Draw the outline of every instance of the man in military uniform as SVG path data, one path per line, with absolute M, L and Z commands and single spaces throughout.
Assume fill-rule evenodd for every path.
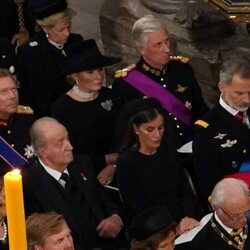
M 195 169 L 204 200 L 206 201 L 216 183 L 226 175 L 243 172 L 243 176 L 247 174 L 250 169 L 249 163 L 250 159 L 250 133 L 249 116 L 250 112 L 249 108 L 250 100 L 250 62 L 247 58 L 239 57 L 224 62 L 221 67 L 219 84 L 218 84 L 221 94 L 219 101 L 216 106 L 203 117 L 202 120 L 197 120 L 195 124 L 197 131 L 193 143 L 193 153 Z
M 232 178 L 225 178 L 218 183 L 214 188 L 210 198 L 210 201 L 213 208 L 214 212 L 207 215 L 201 220 L 201 226 L 204 225 L 198 233 L 193 231 L 192 230 L 185 235 L 187 242 L 190 238 L 191 241 L 180 244 L 180 239 L 176 239 L 176 250 L 219 250 L 250 249 L 249 225 L 248 218 L 250 210 L 249 190 L 247 184 L 241 180 L 239 180 Z
M 126 69 L 122 70 L 116 72 L 116 79 L 113 85 L 113 89 L 120 97 L 123 104 L 131 100 L 140 98 L 145 95 L 157 98 L 160 101 L 169 101 L 170 104 L 166 106 L 163 105 L 173 120 L 176 128 L 178 139 L 177 147 L 179 148 L 186 143 L 192 140 L 192 133 L 190 127 L 191 123 L 209 110 L 208 109 L 202 97 L 201 91 L 196 81 L 192 68 L 180 57 L 172 57 L 173 60 L 170 59 L 170 44 L 168 32 L 165 26 L 151 15 L 146 15 L 135 22 L 133 29 L 133 35 L 136 47 L 141 56 L 139 62 L 135 65 Z M 134 85 L 138 80 L 136 76 L 128 81 L 127 77 L 134 73 L 134 71 L 141 73 L 145 80 L 144 83 L 151 81 L 150 86 L 147 86 L 148 92 L 138 88 Z M 188 113 L 188 119 L 183 119 L 184 113 Z M 148 91 L 151 87 L 156 87 L 158 90 Z M 158 92 L 157 96 L 152 92 Z
M 29 136 L 29 130 L 34 120 L 33 111 L 28 107 L 18 105 L 18 93 L 16 84 L 15 80 L 12 75 L 8 70 L 4 69 L 0 69 L 0 156 L 4 159 L 8 166 L 17 167 L 23 165 L 28 166 L 30 161 L 32 161 L 33 157 L 33 151 L 31 147 Z M 5 168 L 6 164 L 2 161 L 0 164 Z

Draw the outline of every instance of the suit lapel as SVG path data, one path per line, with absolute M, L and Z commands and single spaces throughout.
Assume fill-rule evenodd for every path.
M 101 208 L 102 207 L 98 200 L 99 196 L 99 193 L 97 192 L 98 188 L 96 188 L 96 183 L 92 171 L 90 172 L 88 168 L 83 166 L 80 168 L 76 165 L 73 166 L 68 168 L 68 170 L 72 179 L 74 179 L 75 182 L 83 195 L 85 200 L 89 205 L 98 222 L 99 222 L 105 217 Z M 84 168 L 84 173 L 83 171 Z
M 75 222 L 75 221 L 72 216 L 72 213 L 66 201 L 63 196 L 59 191 L 57 185 L 56 180 L 46 172 L 42 166 L 39 163 L 34 166 L 34 171 L 36 172 L 33 178 L 38 177 L 36 182 L 35 180 L 36 186 L 38 189 L 39 187 L 38 194 L 38 198 L 39 196 L 43 197 L 47 197 L 44 200 L 42 197 L 42 200 L 48 201 L 48 205 L 50 208 L 50 210 L 54 210 L 53 209 L 59 213 L 63 214 L 66 220 L 71 227 L 73 226 L 76 231 L 78 231 L 78 227 Z M 46 204 L 43 205 L 46 206 Z

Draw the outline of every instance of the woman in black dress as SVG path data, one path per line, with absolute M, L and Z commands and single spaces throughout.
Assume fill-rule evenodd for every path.
M 181 233 L 195 226 L 198 222 L 193 218 L 197 217 L 197 209 L 194 197 L 188 182 L 181 168 L 177 162 L 176 153 L 173 146 L 166 143 L 162 143 L 162 139 L 164 132 L 164 112 L 161 107 L 159 102 L 152 98 L 136 100 L 132 106 L 130 119 L 124 149 L 117 161 L 117 182 L 124 204 L 126 217 L 129 222 L 133 216 L 142 210 L 152 206 L 165 206 L 169 211 L 174 220 L 179 223 L 178 232 Z
M 64 73 L 69 75 L 75 80 L 75 85 L 65 94 L 56 101 L 52 108 L 52 116 L 59 120 L 68 130 L 74 154 L 85 154 L 89 156 L 93 162 L 99 181 L 103 185 L 107 185 L 112 181 L 115 170 L 114 165 L 118 155 L 112 149 L 112 144 L 116 121 L 119 110 L 119 99 L 113 93 L 112 89 L 102 86 L 104 77 L 103 67 L 111 65 L 121 60 L 117 58 L 108 57 L 101 54 L 94 40 L 90 39 L 76 44 L 70 47 L 66 52 L 68 56 L 67 65 Z

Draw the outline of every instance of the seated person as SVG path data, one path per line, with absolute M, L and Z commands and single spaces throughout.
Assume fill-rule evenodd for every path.
M 27 42 L 29 38 L 35 34 L 35 21 L 31 4 L 32 0 L 0 0 L 0 36 L 7 38 L 11 42 L 13 46 L 17 46 Z
M 75 13 L 72 9 L 68 8 L 67 0 L 44 0 L 42 1 L 34 1 L 35 9 L 36 21 L 41 29 L 31 40 L 19 47 L 17 55 L 18 57 L 18 64 L 20 84 L 20 95 L 24 104 L 31 106 L 34 110 L 35 117 L 41 117 L 46 115 L 50 115 L 50 110 L 53 103 L 63 94 L 69 90 L 71 86 L 66 80 L 66 75 L 59 75 L 65 66 L 66 58 L 65 49 L 76 42 L 81 41 L 82 39 L 81 35 L 71 33 L 71 24 L 72 18 Z
M 120 106 L 119 98 L 114 95 L 112 89 L 102 86 L 104 78 L 104 74 L 103 67 L 111 65 L 120 61 L 119 58 L 108 57 L 101 54 L 94 40 L 90 39 L 75 44 L 66 50 L 67 58 L 67 65 L 64 71 L 65 74 L 70 74 L 75 81 L 75 85 L 67 93 L 63 95 L 56 101 L 52 107 L 52 116 L 59 120 L 68 130 L 74 153 L 88 155 L 92 160 L 99 180 L 102 185 L 107 185 L 112 181 L 115 170 L 114 165 L 118 155 L 114 153 L 112 145 L 116 121 Z
M 198 222 L 194 219 L 199 216 L 195 200 L 189 184 L 185 177 L 182 169 L 178 164 L 176 156 L 176 151 L 173 146 L 168 144 L 162 144 L 162 138 L 164 131 L 164 118 L 163 111 L 160 104 L 156 99 L 151 98 L 148 98 L 135 101 L 132 109 L 124 148 L 117 162 L 117 183 L 120 191 L 124 206 L 125 214 L 127 218 L 127 222 L 130 223 L 132 217 L 142 210 L 155 205 L 165 206 L 169 211 L 174 220 L 179 223 L 180 233 L 196 226 Z
M 221 94 L 219 101 L 212 110 L 202 117 L 202 119 L 195 122 L 195 128 L 197 132 L 194 138 L 193 145 L 193 154 L 195 170 L 202 197 L 204 202 L 208 203 L 207 200 L 217 182 L 218 182 L 226 175 L 235 174 L 239 172 L 245 172 L 250 170 L 250 112 L 250 63 L 249 58 L 240 56 L 223 62 L 220 72 L 220 79 L 218 84 Z
M 18 105 L 19 101 L 19 97 L 16 82 L 12 74 L 8 70 L 4 69 L 0 69 L 0 132 L 1 158 L 5 159 L 6 163 L 1 160 L 0 165 L 9 168 L 8 166 L 11 165 L 12 167 L 29 166 L 34 160 L 33 149 L 32 151 L 29 135 L 29 129 L 34 121 L 35 120 L 32 109 L 30 107 Z
M 128 230 L 128 234 L 131 239 L 131 246 L 130 250 L 159 250 L 163 249 L 166 250 L 170 250 L 174 249 L 174 242 L 176 234 L 176 225 L 177 225 L 171 217 L 168 211 L 165 207 L 155 206 L 144 210 L 138 214 L 134 217 Z
M 70 230 L 63 216 L 57 213 L 53 212 L 48 212 L 46 213 L 35 213 L 29 216 L 26 220 L 27 242 L 28 246 L 28 250 L 74 250 L 74 245 Z
M 25 206 L 25 214 L 29 215 L 35 212 L 45 212 L 54 211 L 63 215 L 71 231 L 76 249 L 92 250 L 99 247 L 104 250 L 115 250 L 119 249 L 120 239 L 118 235 L 123 227 L 119 209 L 116 204 L 110 201 L 104 192 L 96 177 L 89 159 L 84 156 L 74 156 L 72 152 L 73 148 L 69 140 L 69 136 L 65 127 L 53 118 L 47 117 L 43 117 L 34 122 L 30 130 L 31 142 L 38 159 L 25 173 L 23 177 L 24 200 Z
M 219 181 L 214 188 L 211 195 L 210 200 L 214 213 L 209 216 L 204 227 L 200 230 L 190 242 L 184 243 L 176 246 L 176 249 L 181 250 L 222 250 L 245 249 L 250 249 L 249 219 L 250 209 L 249 190 L 247 184 L 241 180 L 239 180 L 232 178 L 226 178 Z
M 0 179 L 0 249 L 3 250 L 7 250 L 9 249 L 8 244 L 8 232 L 7 228 L 6 207 L 5 201 L 4 186 L 3 176 L 1 176 Z
M 167 114 L 175 124 L 177 141 L 177 149 L 193 139 L 193 134 L 190 125 L 192 122 L 208 111 L 208 109 L 202 97 L 202 93 L 194 74 L 193 70 L 190 65 L 177 57 L 171 60 L 171 44 L 167 28 L 162 22 L 152 15 L 146 15 L 136 20 L 133 26 L 132 31 L 135 46 L 138 52 L 141 56 L 135 67 L 130 67 L 117 72 L 117 78 L 113 84 L 113 89 L 121 99 L 123 105 L 129 101 L 142 98 L 144 95 L 157 98 L 160 102 L 167 104 L 163 107 L 168 111 Z

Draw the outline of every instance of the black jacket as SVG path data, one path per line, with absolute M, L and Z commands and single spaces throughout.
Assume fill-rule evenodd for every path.
M 208 126 L 205 128 L 198 122 L 195 127 L 197 131 L 193 143 L 193 153 L 196 175 L 205 201 L 211 193 L 216 183 L 222 179 L 224 175 L 232 174 L 238 172 L 242 163 L 246 161 L 250 160 L 250 129 L 238 119 L 225 110 L 221 105 L 218 104 L 201 119 L 206 122 Z
M 52 105 L 60 96 L 68 91 L 71 87 L 69 83 L 67 83 L 65 76 L 60 74 L 66 65 L 66 58 L 62 50 L 58 49 L 49 43 L 43 31 L 41 31 L 31 40 L 25 44 L 19 47 L 18 54 L 18 61 L 20 76 L 20 91 L 22 104 L 31 106 L 34 110 L 36 117 L 46 116 L 50 115 L 50 110 Z M 67 42 L 64 46 L 64 49 L 78 41 L 82 40 L 81 36 L 77 34 L 70 34 Z

